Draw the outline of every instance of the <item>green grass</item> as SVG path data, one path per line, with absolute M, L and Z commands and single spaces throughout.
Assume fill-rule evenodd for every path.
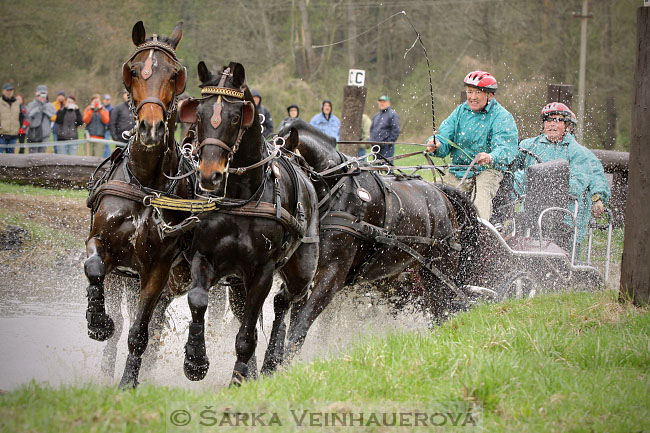
M 86 199 L 88 196 L 88 191 L 85 189 L 58 189 L 46 188 L 28 185 L 22 185 L 0 182 L 0 193 L 7 193 L 29 195 L 48 196 L 77 199 Z
M 102 431 L 164 431 L 166 420 L 172 410 L 187 408 L 196 420 L 206 405 L 222 416 L 223 409 L 266 411 L 279 410 L 285 421 L 284 427 L 261 427 L 258 431 L 287 431 L 292 424 L 286 410 L 288 406 L 316 411 L 367 411 L 378 408 L 388 411 L 397 406 L 409 405 L 422 410 L 440 403 L 463 401 L 481 408 L 479 423 L 482 431 L 596 431 L 619 432 L 648 431 L 650 427 L 650 317 L 646 311 L 617 303 L 613 291 L 594 293 L 565 293 L 478 307 L 429 332 L 400 332 L 384 337 L 374 337 L 358 343 L 340 356 L 293 366 L 271 377 L 245 383 L 240 389 L 222 389 L 208 394 L 163 387 L 143 386 L 134 392 L 120 392 L 113 388 L 94 386 L 52 388 L 31 384 L 0 397 L 0 430 L 5 431 L 56 431 L 79 432 Z M 382 428 L 347 428 L 338 431 L 390 431 Z M 300 431 L 323 431 L 317 427 Z M 203 431 L 218 431 L 216 426 Z M 196 423 L 191 431 L 199 431 Z
M 75 238 L 74 236 L 64 231 L 51 228 L 33 221 L 26 219 L 24 215 L 0 210 L 0 230 L 9 225 L 21 227 L 27 231 L 27 249 L 47 247 L 44 251 L 48 254 L 60 254 L 72 250 L 78 250 L 83 247 L 83 241 Z

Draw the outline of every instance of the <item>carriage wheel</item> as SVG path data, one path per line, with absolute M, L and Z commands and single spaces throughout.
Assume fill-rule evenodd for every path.
M 517 299 L 528 299 L 537 295 L 540 291 L 537 283 L 532 275 L 525 271 L 513 271 L 506 276 L 498 289 L 500 300 L 512 298 Z

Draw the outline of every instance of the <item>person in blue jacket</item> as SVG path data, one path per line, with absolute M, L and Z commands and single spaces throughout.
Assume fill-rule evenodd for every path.
M 398 138 L 400 134 L 400 130 L 399 117 L 395 110 L 390 107 L 390 100 L 388 96 L 383 95 L 378 98 L 378 105 L 379 109 L 377 113 L 373 116 L 370 128 L 370 141 L 384 142 L 388 144 L 380 145 L 380 154 L 386 158 L 391 158 L 394 154 L 394 143 Z
M 543 133 L 536 137 L 523 140 L 518 147 L 528 150 L 536 155 L 544 162 L 560 159 L 564 159 L 569 162 L 569 195 L 567 208 L 573 212 L 575 208 L 575 201 L 578 201 L 578 215 L 577 219 L 578 229 L 577 245 L 581 244 L 587 229 L 587 225 L 592 214 L 600 216 L 604 210 L 602 203 L 596 203 L 592 206 L 592 195 L 590 188 L 591 183 L 607 200 L 609 196 L 609 186 L 604 187 L 600 181 L 594 179 L 599 177 L 596 165 L 600 166 L 603 182 L 607 184 L 601 164 L 591 151 L 578 144 L 574 137 L 570 132 L 572 125 L 572 112 L 565 104 L 554 102 L 547 105 L 542 109 Z M 514 187 L 519 194 L 525 193 L 527 169 L 537 162 L 534 157 L 520 153 L 514 165 L 516 169 Z M 571 249 L 573 242 L 573 223 L 568 215 L 563 221 L 564 226 L 557 228 L 552 235 L 564 249 Z
M 467 97 L 467 101 L 457 107 L 441 125 L 437 134 L 428 138 L 426 143 L 430 145 L 427 149 L 435 155 L 443 158 L 451 154 L 452 166 L 447 174 L 442 177 L 442 181 L 469 194 L 474 193 L 474 201 L 480 217 L 485 220 L 489 220 L 492 213 L 492 201 L 498 191 L 504 172 L 517 155 L 518 132 L 513 116 L 502 106 L 497 101 L 494 96 L 497 89 L 497 81 L 490 73 L 483 71 L 472 71 L 464 79 Z M 468 171 L 470 164 L 473 168 Z
M 609 203 L 611 192 L 609 184 L 606 177 L 602 163 L 591 150 L 581 145 L 581 147 L 585 152 L 589 161 L 591 170 L 587 191 L 580 205 L 577 219 L 578 231 L 578 245 L 581 246 L 588 229 L 588 224 L 592 215 L 596 218 L 602 216 L 605 210 L 605 204 Z M 567 127 L 569 133 L 574 134 L 574 130 L 577 124 L 577 117 L 569 108 L 570 116 L 569 123 Z
M 318 129 L 322 132 L 334 138 L 339 142 L 340 136 L 340 120 L 332 112 L 332 104 L 330 100 L 323 100 L 321 106 L 321 113 L 318 114 L 312 117 L 310 124 Z

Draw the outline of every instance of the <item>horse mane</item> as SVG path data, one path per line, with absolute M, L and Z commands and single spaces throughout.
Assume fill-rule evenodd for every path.
M 336 149 L 336 140 L 332 137 L 324 133 L 309 123 L 301 119 L 298 119 L 291 122 L 282 129 L 283 130 L 278 131 L 278 135 L 283 137 L 289 135 L 291 128 L 295 128 L 299 133 L 304 131 L 305 132 L 312 135 L 317 139 L 321 141 L 325 141 L 328 145 L 329 143 L 331 149 Z

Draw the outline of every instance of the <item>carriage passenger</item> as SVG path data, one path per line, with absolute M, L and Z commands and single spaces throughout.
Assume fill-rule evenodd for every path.
M 425 143 L 432 145 L 426 149 L 440 157 L 445 157 L 450 154 L 453 165 L 441 181 L 469 193 L 474 192 L 474 202 L 482 219 L 489 220 L 492 213 L 492 202 L 498 190 L 505 171 L 517 154 L 518 131 L 513 116 L 502 106 L 497 101 L 494 96 L 497 89 L 497 81 L 490 73 L 482 71 L 472 71 L 464 79 L 467 97 L 467 101 L 457 107 L 441 125 L 437 135 L 429 137 Z M 465 181 L 460 183 L 471 164 L 476 164 L 469 172 Z
M 604 171 L 600 162 L 590 150 L 578 144 L 571 132 L 577 121 L 574 114 L 565 104 L 554 102 L 547 105 L 542 109 L 543 133 L 536 137 L 522 140 L 519 147 L 530 151 L 536 155 L 544 162 L 560 159 L 564 159 L 569 162 L 569 191 L 570 197 L 567 208 L 574 211 L 574 200 L 578 200 L 578 248 L 586 233 L 588 223 L 592 213 L 598 217 L 604 212 L 603 200 L 609 200 L 609 187 L 604 176 Z M 531 156 L 520 153 L 514 165 L 516 169 L 514 186 L 516 191 L 520 194 L 525 193 L 527 168 L 538 162 Z M 560 229 L 556 230 L 556 236 L 561 246 L 568 249 L 572 246 L 573 225 L 568 215 L 564 220 Z

